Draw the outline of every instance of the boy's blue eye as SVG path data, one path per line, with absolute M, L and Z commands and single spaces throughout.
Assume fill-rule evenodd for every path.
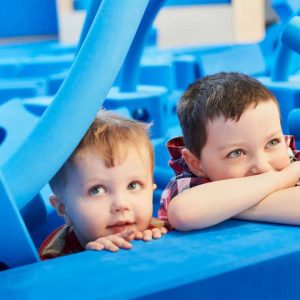
M 106 190 L 103 186 L 99 185 L 99 186 L 92 187 L 90 190 L 90 194 L 94 195 L 98 195 L 96 196 L 104 194 L 106 191 Z
M 129 182 L 128 189 L 133 191 L 136 190 L 140 190 L 141 188 L 141 184 L 137 182 L 136 183 L 135 181 L 130 183 Z
M 273 139 L 267 143 L 269 144 L 267 145 L 274 146 L 275 146 L 279 144 L 280 142 L 280 140 L 278 139 Z
M 237 149 L 235 150 L 230 152 L 227 156 L 229 158 L 234 158 L 239 157 L 243 154 L 243 150 L 241 149 Z

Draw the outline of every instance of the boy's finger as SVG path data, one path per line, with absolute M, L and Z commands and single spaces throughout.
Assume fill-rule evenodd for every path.
M 139 231 L 135 233 L 135 238 L 136 240 L 140 240 L 143 239 L 143 233 Z
M 143 233 L 143 239 L 144 241 L 148 241 L 152 240 L 152 230 L 145 230 Z
M 134 229 L 128 229 L 130 230 L 126 230 L 115 235 L 127 240 L 133 240 L 135 238 L 136 230 Z
M 104 247 L 104 249 L 112 252 L 115 252 L 119 250 L 119 247 L 112 242 L 112 241 L 107 239 L 103 241 Z
M 158 228 L 153 228 L 152 231 L 152 237 L 156 239 L 160 238 L 161 236 L 161 230 Z
M 132 248 L 132 244 L 126 240 L 121 237 L 115 235 L 110 237 L 110 241 L 115 245 L 120 248 L 127 249 L 128 249 Z
M 104 245 L 100 243 L 94 242 L 89 242 L 85 247 L 86 250 L 93 250 L 100 251 L 104 249 Z
M 166 234 L 168 232 L 167 228 L 163 227 L 161 229 L 160 227 L 161 234 Z

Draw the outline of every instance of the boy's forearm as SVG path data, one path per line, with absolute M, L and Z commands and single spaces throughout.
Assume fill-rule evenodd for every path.
M 300 186 L 290 187 L 292 188 L 285 189 L 272 193 L 266 197 L 261 201 L 252 207 L 234 217 L 239 219 L 260 221 L 296 225 L 300 225 Z
M 169 207 L 168 216 L 170 223 L 177 229 L 182 231 L 199 229 L 211 226 L 237 215 L 255 205 L 270 194 L 285 187 L 288 183 L 284 182 L 284 176 L 279 172 L 269 172 L 263 174 L 252 176 L 219 181 L 209 183 L 197 186 L 183 192 L 175 197 L 171 202 Z

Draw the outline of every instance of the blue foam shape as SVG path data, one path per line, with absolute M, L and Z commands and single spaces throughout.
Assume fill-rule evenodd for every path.
M 247 45 L 242 45 L 230 47 L 227 49 L 213 53 L 202 54 L 198 59 L 198 61 L 200 72 L 200 76 L 204 76 L 212 74 L 223 71 L 232 71 L 241 72 L 250 75 L 254 76 L 261 75 L 265 74 L 267 69 L 265 61 L 261 49 L 258 44 L 249 44 Z
M 287 81 L 290 75 L 291 75 L 297 71 L 299 67 L 299 56 L 289 48 L 285 45 L 278 41 L 278 46 L 275 52 L 274 58 L 270 68 L 270 74 L 272 81 Z
M 154 21 L 160 9 L 164 5 L 165 0 L 157 0 L 155 1 L 149 1 L 147 8 L 135 36 L 130 48 L 128 52 L 120 73 L 120 80 L 119 87 L 121 92 L 134 92 L 136 89 L 139 82 L 139 67 L 142 56 L 143 51 L 150 31 L 151 31 L 153 21 Z
M 39 97 L 35 97 L 25 98 L 21 101 L 26 109 L 36 116 L 40 117 L 41 116 L 42 116 L 45 111 L 48 107 L 53 101 L 53 96 L 43 96 Z
M 65 45 L 58 42 L 57 40 L 43 41 L 37 40 L 39 41 L 33 41 L 21 43 L 13 43 L 1 45 L 0 50 L 1 63 L 8 59 L 16 61 L 20 59 L 37 58 L 41 56 L 41 55 L 50 56 L 52 55 L 56 57 L 60 55 L 73 54 L 75 53 L 75 45 Z
M 12 58 L 2 59 L 0 62 L 0 76 L 6 80 L 11 79 L 29 77 L 43 77 L 43 81 L 48 76 L 55 73 L 60 73 L 65 71 L 69 69 L 74 59 L 74 54 L 53 55 L 51 56 L 47 55 L 46 57 L 42 55 L 38 57 L 16 58 Z
M 2 103 L 6 100 L 10 98 L 20 97 L 21 98 L 26 97 L 43 95 L 47 93 L 47 87 L 48 89 L 47 80 L 45 77 L 23 78 L 16 77 L 4 79 L 0 78 L 0 103 Z
M 13 154 L 28 136 L 39 120 L 25 109 L 20 99 L 14 99 L 0 106 L 0 129 L 5 135 L 0 144 L 0 166 L 4 164 Z M 39 195 L 38 195 L 25 205 L 18 207 L 25 223 L 28 229 L 31 230 L 36 226 L 46 221 L 47 214 L 44 202 Z
M 124 0 L 116 2 L 107 0 L 102 3 L 94 20 L 93 25 L 84 42 L 73 64 L 68 77 L 64 82 L 54 100 L 26 140 L 2 167 L 1 172 L 3 189 L 3 201 L 11 203 L 17 202 L 19 207 L 26 207 L 31 200 L 58 170 L 77 145 L 94 118 L 113 82 L 124 60 L 147 5 L 148 1 L 129 2 Z M 19 261 L 25 262 L 36 261 L 34 254 L 29 260 L 26 252 L 19 251 L 23 247 L 17 247 L 19 257 L 14 259 L 16 266 Z M 14 249 L 15 240 L 5 237 L 6 245 L 3 251 Z M 23 231 L 23 237 L 27 234 L 26 227 Z M 97 83 L 101 77 L 101 86 Z M 16 220 L 17 227 L 21 220 Z M 114 60 L 106 59 L 113 56 Z M 29 185 L 28 178 L 32 178 Z M 0 221 L 6 223 L 4 218 Z M 10 251 L 12 256 L 16 253 Z M 33 177 L 33 173 L 39 175 Z
M 289 76 L 295 73 L 299 68 L 299 55 L 293 51 L 295 51 L 299 53 L 300 49 L 299 45 L 300 41 L 298 37 L 300 30 L 300 17 L 293 17 L 285 26 L 281 38 L 278 42 L 278 44 L 275 55 L 273 64 L 271 67 L 271 77 L 273 81 L 283 81 L 288 80 Z
M 53 57 L 55 56 L 50 57 L 36 58 L 30 60 L 22 63 L 22 64 L 17 75 L 21 77 L 29 77 L 46 76 L 50 75 L 54 73 L 60 73 L 65 71 L 69 69 L 71 65 L 74 60 L 74 55 L 63 55 L 65 56 Z
M 288 81 L 274 81 L 268 77 L 258 77 L 257 79 L 261 81 L 266 87 L 272 91 L 278 100 L 281 112 L 282 128 L 284 133 L 287 134 L 289 133 L 289 130 L 287 122 L 288 114 L 295 108 L 300 107 L 300 76 L 291 76 Z
M 176 85 L 175 68 L 174 63 L 170 60 L 163 59 L 159 59 L 152 57 L 142 59 L 139 80 L 140 85 L 165 86 L 170 93 L 175 89 Z
M 133 241 L 133 248 L 129 250 L 121 250 L 117 253 L 88 251 L 18 268 L 11 270 L 0 272 L 0 298 L 5 299 L 9 298 L 16 299 L 22 298 L 39 299 L 43 294 L 43 299 L 52 299 L 58 295 L 71 295 L 76 299 L 90 298 L 105 299 L 187 299 L 270 299 L 275 300 L 290 299 L 298 299 L 300 291 L 299 280 L 297 275 L 300 264 L 299 228 L 295 226 L 284 226 L 231 220 L 205 230 L 183 233 L 174 231 L 169 233 L 161 239 L 147 243 L 140 241 Z
M 0 236 L 3 241 L 5 241 L 5 246 L 3 243 L 0 248 L 0 262 L 5 264 L 9 268 L 15 267 L 21 265 L 28 264 L 39 260 L 38 255 L 31 238 L 28 232 L 22 217 L 21 216 L 18 208 L 13 200 L 11 200 L 11 196 L 7 193 L 3 175 L 0 171 L 0 220 L 1 224 L 0 229 Z
M 294 51 L 298 53 L 300 53 L 300 37 L 299 39 L 300 33 L 300 18 L 299 16 L 295 16 L 287 23 L 284 29 L 282 36 L 282 43 L 286 45 L 286 46 L 290 48 Z
M 67 75 L 67 72 L 61 72 L 63 73 L 56 74 L 52 74 L 48 77 L 47 86 L 47 94 L 50 95 L 55 95 L 58 91 L 60 87 L 65 79 Z
M 9 158 L 18 148 L 24 141 L 28 136 L 38 121 L 38 118 L 33 115 L 26 110 L 23 105 L 21 99 L 13 99 L 0 106 L 0 128 L 6 132 L 6 138 L 0 142 L 0 166 L 4 164 Z
M 56 2 L 52 0 L 43 0 L 42 2 L 38 0 L 14 0 L 13 2 L 9 0 L 1 0 L 0 5 L 0 16 L 1 22 L 0 33 L 0 37 L 32 36 L 39 35 L 56 35 L 58 31 L 56 8 Z
M 200 77 L 197 66 L 196 59 L 194 56 L 190 55 L 180 55 L 174 58 L 175 78 L 176 84 L 175 82 L 176 89 L 182 90 L 186 90 L 190 84 L 194 82 L 196 79 Z
M 77 46 L 76 51 L 77 52 L 79 51 L 91 27 L 98 10 L 102 2 L 102 0 L 89 0 L 89 3 L 84 3 L 86 4 L 86 8 L 87 10 L 84 22 L 82 28 L 81 32 Z
M 166 98 L 167 94 L 167 89 L 163 87 L 153 86 L 145 86 L 139 85 L 135 92 L 120 92 L 118 87 L 113 87 L 110 91 L 105 101 L 103 106 L 108 109 L 116 109 L 122 107 L 126 107 L 129 111 L 131 117 L 138 120 L 145 122 L 149 122 L 153 121 L 154 124 L 151 128 L 151 138 L 163 136 L 165 129 L 165 124 L 164 119 L 168 117 L 166 114 L 167 104 Z
M 272 6 L 276 13 L 280 18 L 281 22 L 287 22 L 293 14 L 294 12 L 295 7 L 292 7 L 289 2 L 291 1 L 289 0 L 272 0 Z

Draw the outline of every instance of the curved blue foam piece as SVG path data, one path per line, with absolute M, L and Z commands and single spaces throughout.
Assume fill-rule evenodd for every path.
M 122 68 L 119 87 L 121 92 L 135 92 L 138 84 L 139 78 L 139 66 L 146 40 L 152 24 L 156 16 L 160 9 L 164 5 L 165 0 L 153 0 L 149 2 L 146 10 L 131 46 L 129 50 Z M 92 24 L 98 8 L 101 4 L 103 0 L 92 0 L 88 10 L 79 41 L 78 48 L 79 50 Z
M 100 7 L 92 26 L 71 68 L 69 75 L 58 92 L 53 102 L 41 118 L 32 132 L 26 140 L 7 162 L 2 165 L 1 174 L 3 187 L 0 198 L 7 198 L 12 206 L 16 202 L 19 207 L 25 207 L 57 171 L 72 152 L 88 128 L 105 98 L 125 58 L 149 0 L 130 1 L 124 0 L 115 1 L 105 0 Z M 36 261 L 36 253 L 31 240 L 19 242 L 13 239 L 5 239 L 5 250 L 7 254 L 5 262 L 11 266 Z M 31 258 L 23 253 L 25 248 L 33 254 Z M 21 258 L 16 262 L 15 255 Z M 16 218 L 22 223 L 20 216 Z M 25 229 L 22 237 L 27 233 Z
M 270 71 L 271 73 L 271 79 L 274 81 L 284 81 L 288 80 L 288 78 L 295 70 L 298 66 L 299 57 L 295 54 L 300 52 L 300 40 L 299 36 L 300 30 L 300 16 L 295 16 L 285 25 L 279 44 L 276 51 L 275 59 Z M 300 12 L 298 8 L 298 15 Z
M 140 62 L 148 33 L 150 32 L 151 26 L 156 16 L 166 0 L 150 0 L 140 25 L 130 48 L 127 55 L 122 68 L 120 76 L 120 82 L 119 86 L 120 92 L 135 92 L 139 81 L 139 74 Z
M 289 47 L 290 48 L 294 51 L 298 53 L 300 53 L 300 18 L 299 16 L 295 16 L 287 23 L 284 29 L 282 36 L 282 43 Z
M 79 40 L 77 47 L 77 52 L 79 51 L 88 33 L 96 15 L 99 8 L 102 2 L 102 0 L 91 0 L 91 1 L 87 10 L 86 16 L 85 19 L 81 32 Z
M 287 81 L 289 77 L 291 74 L 291 70 L 294 64 L 295 53 L 288 47 L 284 44 L 280 43 L 278 46 L 273 64 L 271 64 L 270 73 L 271 80 L 275 82 L 276 81 Z

